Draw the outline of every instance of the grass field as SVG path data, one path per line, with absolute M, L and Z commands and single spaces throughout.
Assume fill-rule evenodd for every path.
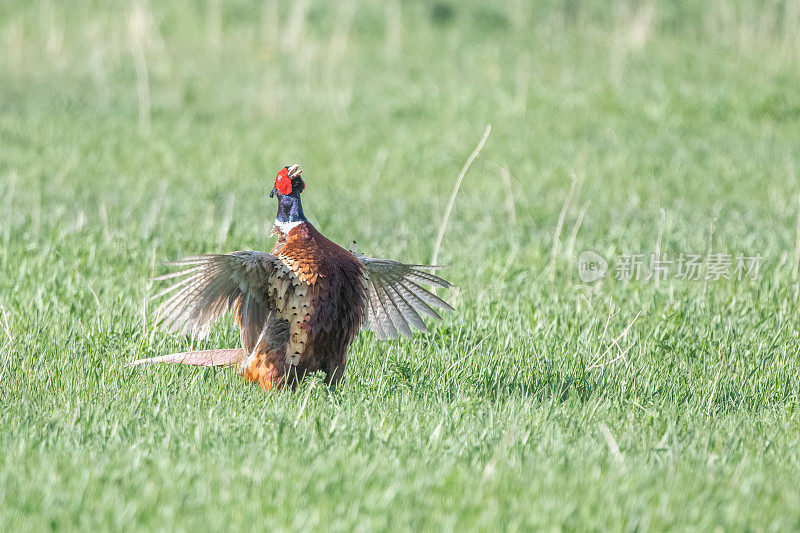
M 800 0 L 683 2 L 521 1 L 494 4 L 471 1 L 308 2 L 190 1 L 125 3 L 4 0 L 0 13 L 0 529 L 319 529 L 342 530 L 706 529 L 787 531 L 800 528 L 800 370 L 798 198 L 800 186 Z M 312 376 L 297 391 L 266 394 L 229 372 L 176 367 L 122 368 L 127 361 L 189 348 L 190 339 L 153 331 L 150 277 L 163 271 L 160 262 L 193 253 L 268 248 L 275 203 L 267 197 L 276 170 L 300 162 L 306 179 L 305 209 L 315 226 L 342 245 L 355 239 L 364 253 L 414 262 L 429 261 L 458 172 L 490 123 L 493 130 L 458 191 L 438 257 L 456 288 L 445 295 L 458 308 L 424 336 L 383 343 L 364 333 L 351 348 L 345 381 L 334 391 Z M 617 280 L 623 254 L 702 255 L 701 280 L 663 279 Z M 586 284 L 578 277 L 578 255 L 590 249 L 610 262 L 605 278 Z M 200 346 L 234 347 L 239 333 L 225 319 Z M 731 255 L 730 279 L 705 279 L 713 254 Z M 733 275 L 738 255 L 761 258 L 755 279 Z

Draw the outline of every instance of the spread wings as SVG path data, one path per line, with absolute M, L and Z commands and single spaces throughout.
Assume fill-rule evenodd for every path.
M 422 284 L 445 288 L 450 287 L 450 283 L 426 271 L 442 267 L 419 265 L 408 265 L 392 260 L 371 258 L 357 253 L 357 257 L 367 271 L 367 310 L 365 327 L 373 331 L 379 339 L 397 338 L 400 333 L 409 337 L 412 333 L 411 326 L 422 331 L 428 331 L 419 313 L 437 319 L 442 319 L 433 307 L 454 310 L 449 304 L 418 284 Z
M 265 338 L 273 314 L 281 316 L 285 306 L 296 292 L 301 293 L 303 284 L 284 262 L 274 255 L 255 251 L 237 251 L 237 252 L 189 257 L 169 265 L 185 268 L 179 271 L 156 277 L 156 281 L 175 280 L 173 284 L 157 294 L 155 298 L 166 297 L 157 309 L 157 323 L 171 333 L 193 334 L 201 338 L 207 335 L 211 324 L 225 311 L 233 310 L 240 325 L 243 348 L 249 352 Z M 452 306 L 424 288 L 419 284 L 448 288 L 451 283 L 427 271 L 440 267 L 418 265 L 408 265 L 392 260 L 371 258 L 360 254 L 356 256 L 365 269 L 367 284 L 367 302 L 365 327 L 374 331 L 379 339 L 397 338 L 399 334 L 410 336 L 413 327 L 422 331 L 428 331 L 420 314 L 441 320 L 434 307 L 453 310 Z
M 181 270 L 158 277 L 154 280 L 178 280 L 157 294 L 155 298 L 166 297 L 157 310 L 157 323 L 171 333 L 194 334 L 201 338 L 207 335 L 211 323 L 225 311 L 235 310 L 241 329 L 243 347 L 247 350 L 252 350 L 262 337 L 271 313 L 281 308 L 281 302 L 288 289 L 300 283 L 281 260 L 270 254 L 254 251 L 239 251 L 226 254 L 218 254 L 189 257 L 169 265 L 185 267 Z

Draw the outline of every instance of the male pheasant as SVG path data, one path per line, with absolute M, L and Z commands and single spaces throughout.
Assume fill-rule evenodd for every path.
M 170 265 L 184 268 L 155 279 L 177 281 L 159 293 L 155 298 L 166 297 L 157 312 L 157 322 L 168 331 L 205 337 L 212 322 L 227 310 L 231 310 L 240 329 L 241 348 L 185 352 L 135 361 L 131 365 L 156 362 L 179 363 L 201 366 L 235 366 L 243 376 L 267 389 L 295 383 L 308 372 L 323 371 L 329 384 L 337 384 L 345 369 L 347 349 L 361 328 L 371 329 L 379 339 L 396 338 L 398 334 L 411 335 L 411 327 L 427 331 L 420 314 L 441 319 L 433 307 L 453 310 L 449 304 L 419 285 L 423 284 L 446 288 L 450 283 L 428 272 L 438 267 L 405 264 L 391 260 L 372 258 L 346 250 L 325 237 L 304 217 L 300 196 L 305 187 L 298 164 L 278 171 L 270 197 L 277 196 L 278 209 L 272 232 L 278 239 L 271 252 L 245 251 L 189 257 Z

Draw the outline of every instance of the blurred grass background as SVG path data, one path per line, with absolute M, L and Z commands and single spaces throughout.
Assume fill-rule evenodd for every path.
M 250 1 L 72 2 L 6 0 L 0 8 L 0 463 L 1 529 L 354 529 L 702 528 L 786 530 L 800 528 L 798 392 L 798 214 L 800 138 L 800 2 L 793 0 L 676 2 L 524 1 L 254 2 Z M 312 378 L 296 393 L 265 394 L 228 373 L 171 367 L 123 370 L 131 359 L 187 348 L 190 340 L 152 331 L 149 276 L 160 272 L 159 262 L 190 253 L 269 248 L 275 204 L 266 197 L 278 167 L 299 162 L 306 178 L 305 211 L 321 231 L 341 244 L 356 240 L 364 253 L 414 262 L 428 262 L 457 173 L 489 123 L 493 131 L 461 186 L 438 258 L 457 287 L 446 295 L 460 311 L 431 326 L 431 335 L 384 343 L 364 334 L 351 349 L 345 383 L 333 392 Z M 758 281 L 620 282 L 612 274 L 590 286 L 581 284 L 575 269 L 577 255 L 587 248 L 609 259 L 624 253 L 737 253 L 763 256 Z M 235 346 L 239 335 L 225 319 L 202 346 Z

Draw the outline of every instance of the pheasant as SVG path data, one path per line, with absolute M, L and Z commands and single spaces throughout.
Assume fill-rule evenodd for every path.
M 266 389 L 296 384 L 307 373 L 322 371 L 330 385 L 337 384 L 345 371 L 347 349 L 361 329 L 370 329 L 380 340 L 412 335 L 412 328 L 428 331 L 420 315 L 441 319 L 434 307 L 453 310 L 450 305 L 419 284 L 447 288 L 451 284 L 430 272 L 440 267 L 399 263 L 393 260 L 373 258 L 344 249 L 322 235 L 304 216 L 301 199 L 305 185 L 299 165 L 290 165 L 278 171 L 270 197 L 277 197 L 278 208 L 272 234 L 277 240 L 271 252 L 245 251 L 187 257 L 170 265 L 182 268 L 154 279 L 158 281 L 171 280 L 172 284 L 157 294 L 155 298 L 165 298 L 158 308 L 156 323 L 169 332 L 205 338 L 212 323 L 226 311 L 231 311 L 240 331 L 241 348 L 184 352 L 134 361 L 130 365 L 160 362 L 207 366 L 235 366 L 242 376 Z

